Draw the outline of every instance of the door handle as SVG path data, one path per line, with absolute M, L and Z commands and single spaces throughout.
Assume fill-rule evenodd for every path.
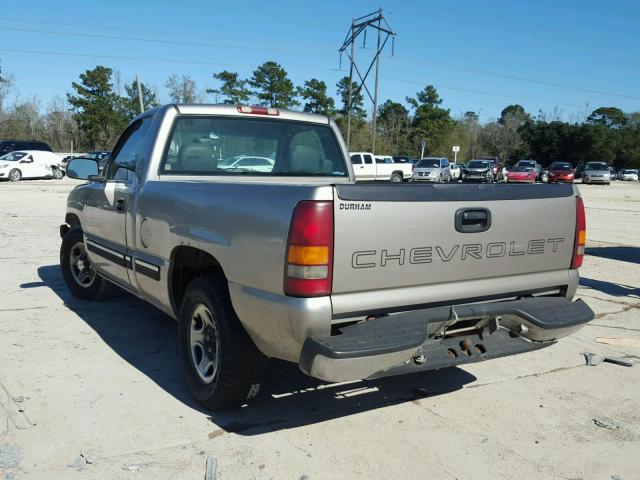
M 462 233 L 477 233 L 487 231 L 491 226 L 491 212 L 485 208 L 469 208 L 467 209 L 459 209 L 455 215 L 455 230 Z
M 125 200 L 124 198 L 120 198 L 116 200 L 115 205 L 115 210 L 120 213 L 124 213 L 125 209 Z

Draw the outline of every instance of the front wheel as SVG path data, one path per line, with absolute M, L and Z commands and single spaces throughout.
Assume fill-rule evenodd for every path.
M 85 300 L 99 300 L 110 296 L 118 290 L 113 284 L 98 275 L 95 270 L 89 257 L 85 246 L 83 232 L 80 227 L 72 227 L 63 238 L 60 253 L 60 265 L 63 278 L 68 288 L 75 297 Z
M 238 407 L 257 395 L 260 385 L 261 373 L 265 358 L 255 345 L 242 326 L 234 311 L 226 288 L 222 280 L 210 276 L 195 279 L 187 289 L 180 309 L 179 328 L 180 357 L 187 387 L 195 399 L 206 408 L 213 410 Z
M 18 169 L 13 169 L 9 172 L 8 177 L 11 182 L 16 182 L 21 180 L 22 178 L 22 174 L 20 170 Z

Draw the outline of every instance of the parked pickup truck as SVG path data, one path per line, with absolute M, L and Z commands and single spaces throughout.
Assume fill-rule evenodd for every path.
M 61 232 L 61 272 L 70 291 L 81 299 L 96 300 L 109 296 L 115 285 L 142 298 L 178 321 L 180 355 L 188 388 L 198 401 L 212 410 L 240 405 L 257 393 L 262 365 L 269 356 L 293 362 L 307 375 L 330 382 L 366 379 L 459 365 L 539 349 L 575 331 L 594 316 L 583 300 L 573 301 L 585 245 L 585 216 L 581 197 L 574 185 L 473 185 L 357 184 L 345 145 L 334 122 L 327 117 L 268 108 L 195 105 L 165 105 L 138 116 L 121 135 L 101 176 L 96 159 L 72 158 L 67 166 L 68 177 L 89 180 L 71 191 Z M 228 168 L 224 160 L 237 156 L 273 159 L 272 171 L 242 167 Z M 553 211 L 555 215 L 540 217 L 539 211 Z
M 371 153 L 367 152 L 350 152 L 353 173 L 356 181 L 371 181 L 378 180 L 389 181 L 393 183 L 399 183 L 405 180 L 409 180 L 413 174 L 413 166 L 409 163 L 395 163 L 392 156 L 375 156 Z

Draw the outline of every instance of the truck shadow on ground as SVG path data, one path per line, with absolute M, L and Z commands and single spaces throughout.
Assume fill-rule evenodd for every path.
M 74 298 L 66 287 L 58 265 L 41 266 L 38 271 L 41 282 L 22 283 L 21 288 L 35 288 L 48 287 L 64 301 L 65 305 L 91 327 L 114 352 L 182 403 L 205 414 L 218 428 L 210 436 L 231 432 L 244 435 L 257 435 L 268 432 L 308 425 L 427 397 L 453 392 L 476 380 L 475 376 L 457 367 L 396 377 L 339 384 L 329 384 L 307 377 L 298 370 L 297 365 L 277 360 L 269 361 L 262 389 L 257 399 L 242 408 L 216 413 L 203 409 L 192 400 L 183 381 L 178 357 L 177 326 L 173 319 L 134 296 L 126 294 L 101 302 L 86 302 Z
M 588 255 L 609 259 L 623 261 L 631 263 L 640 264 L 640 247 L 628 246 L 612 246 L 610 247 L 589 247 L 585 249 L 585 254 Z
M 619 297 L 623 297 L 640 298 L 640 288 L 628 285 L 609 282 L 600 280 L 581 277 L 579 281 L 580 287 L 584 287 L 599 291 L 608 295 Z

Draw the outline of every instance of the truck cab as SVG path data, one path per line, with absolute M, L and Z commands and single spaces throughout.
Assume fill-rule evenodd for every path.
M 350 158 L 354 174 L 357 181 L 372 181 L 376 180 L 389 181 L 393 183 L 399 183 L 411 178 L 412 172 L 411 165 L 407 163 L 395 163 L 392 156 L 376 156 L 369 152 L 350 152 Z

